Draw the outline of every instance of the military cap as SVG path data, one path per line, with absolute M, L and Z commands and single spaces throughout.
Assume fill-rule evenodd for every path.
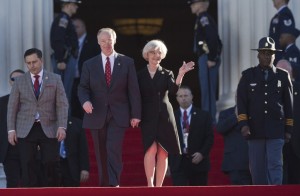
M 258 48 L 256 49 L 250 49 L 253 50 L 259 51 L 263 50 L 276 51 L 281 51 L 283 50 L 277 49 L 275 47 L 275 41 L 270 37 L 264 37 L 260 39 Z
M 79 0 L 60 0 L 61 3 L 75 3 L 79 4 L 82 2 Z
M 187 3 L 189 5 L 190 5 L 197 2 L 209 2 L 209 0 L 188 0 Z
M 287 26 L 281 30 L 282 35 L 283 33 L 290 34 L 294 36 L 296 38 L 300 35 L 300 31 L 292 25 L 288 26 Z

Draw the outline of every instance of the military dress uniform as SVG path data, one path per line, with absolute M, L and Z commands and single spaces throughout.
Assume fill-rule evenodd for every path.
M 275 45 L 278 49 L 280 45 L 279 43 L 279 39 L 281 34 L 284 29 L 289 27 L 291 26 L 295 26 L 295 23 L 293 15 L 291 11 L 287 6 L 282 6 L 284 7 L 279 8 L 277 13 L 271 20 L 270 26 L 269 29 L 269 37 L 270 37 L 275 41 Z M 275 55 L 275 59 L 274 64 L 276 65 L 278 61 L 278 60 L 282 59 L 282 52 L 277 51 Z
M 249 154 L 249 162 L 253 183 L 254 184 L 282 184 L 282 161 L 281 154 L 284 141 L 285 133 L 291 133 L 293 124 L 292 97 L 292 85 L 287 72 L 273 66 L 268 71 L 268 76 L 265 81 L 264 75 L 265 71 L 259 65 L 248 69 L 242 73 L 242 76 L 238 85 L 237 94 L 238 120 L 241 127 L 245 126 L 249 126 L 250 130 L 250 135 L 248 136 Z
M 295 81 L 300 82 L 300 53 L 299 49 L 294 42 L 293 44 L 292 44 L 288 46 L 287 46 L 284 52 L 283 58 L 289 61 L 293 69 L 293 73 Z
M 75 76 L 78 52 L 78 40 L 75 28 L 69 15 L 63 12 L 61 12 L 54 20 L 51 27 L 51 32 L 50 36 L 51 46 L 54 52 L 51 59 L 52 59 L 53 71 L 58 74 L 61 75 L 65 89 L 69 101 L 70 103 L 71 97 L 71 93 L 73 82 Z M 66 69 L 62 71 L 57 68 L 57 64 L 61 62 L 66 62 Z
M 220 64 L 220 55 L 222 47 L 222 44 L 218 34 L 217 26 L 215 22 L 211 16 L 207 12 L 203 12 L 198 15 L 195 23 L 194 34 L 194 51 L 198 57 L 198 66 L 199 64 L 198 75 L 200 84 L 201 92 L 201 105 L 202 109 L 211 113 L 214 123 L 216 122 L 216 96 L 218 76 L 218 72 Z M 208 60 L 216 62 L 216 65 L 210 68 L 208 68 L 207 62 Z

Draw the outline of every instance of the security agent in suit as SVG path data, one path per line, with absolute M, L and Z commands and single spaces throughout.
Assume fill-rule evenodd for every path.
M 66 135 L 68 108 L 68 103 L 62 82 L 59 75 L 47 71 L 43 69 L 42 52 L 38 49 L 32 48 L 25 51 L 24 58 L 26 64 L 29 71 L 22 76 L 16 78 L 10 94 L 8 105 L 7 123 L 8 133 L 8 140 L 10 144 L 14 145 L 18 142 L 21 163 L 22 175 L 22 183 L 24 187 L 33 187 L 38 186 L 38 175 L 36 170 L 37 164 L 36 160 L 38 145 L 40 148 L 42 167 L 42 174 L 43 178 L 42 186 L 58 186 L 58 166 L 59 162 L 58 147 L 58 142 L 64 139 Z
M 212 123 L 212 119 L 209 113 L 198 108 L 193 106 L 192 103 L 193 96 L 191 91 L 189 87 L 185 86 L 181 86 L 177 93 L 177 100 L 181 108 L 174 112 L 180 141 L 180 145 L 183 153 L 182 155 L 169 155 L 169 163 L 173 184 L 173 185 L 178 186 L 190 186 L 207 185 L 208 181 L 208 172 L 210 168 L 210 160 L 209 156 L 213 143 L 214 138 L 213 134 Z M 183 113 L 185 109 L 187 111 L 189 124 L 188 128 L 184 128 L 183 117 Z M 186 139 L 185 137 L 185 130 L 188 129 L 188 134 Z
M 99 54 L 100 53 L 100 49 L 95 36 L 91 36 L 86 30 L 86 26 L 83 20 L 79 18 L 74 18 L 72 19 L 77 35 L 78 39 L 79 47 L 78 61 L 76 65 L 76 72 L 72 89 L 71 110 L 71 115 L 78 118 L 83 119 L 83 116 L 84 112 L 82 108 L 78 98 L 77 91 L 80 80 L 80 78 L 82 70 L 83 63 L 87 60 Z
M 241 134 L 241 127 L 238 123 L 237 116 L 237 107 L 233 106 L 220 112 L 218 121 L 216 131 L 222 135 L 224 139 L 224 152 L 222 164 L 222 170 L 224 173 L 229 175 L 230 180 L 232 185 L 248 185 L 252 184 L 250 171 L 249 170 L 248 146 L 246 141 Z
M 188 0 L 188 4 L 190 5 L 192 13 L 197 16 L 194 29 L 194 52 L 198 57 L 198 67 L 199 65 L 198 73 L 200 85 L 201 93 L 201 108 L 206 111 L 208 111 L 212 115 L 213 123 L 216 123 L 216 96 L 217 92 L 218 72 L 220 64 L 220 57 L 222 46 L 222 44 L 218 34 L 217 26 L 213 18 L 208 14 L 207 10 L 209 6 L 209 0 Z
M 83 128 L 90 128 L 94 144 L 98 168 L 100 186 L 119 186 L 120 182 L 120 177 L 122 169 L 122 144 L 125 130 L 130 126 L 134 127 L 138 126 L 141 116 L 141 101 L 140 94 L 135 67 L 133 59 L 118 53 L 113 49 L 116 42 L 116 34 L 114 30 L 110 28 L 103 28 L 98 31 L 97 37 L 102 53 L 85 62 L 83 66 L 80 83 L 78 89 L 78 96 L 85 112 L 83 122 Z
M 78 44 L 77 35 L 73 24 L 71 18 L 72 15 L 76 14 L 78 7 L 78 5 L 82 2 L 78 0 L 60 0 L 61 6 L 61 12 L 54 20 L 51 26 L 50 38 L 51 46 L 54 52 L 51 58 L 54 73 L 61 75 L 61 76 L 69 103 L 71 100 L 71 94 L 73 82 L 75 75 L 75 71 L 78 55 Z
M 280 36 L 285 29 L 290 27 L 291 26 L 295 27 L 295 23 L 293 15 L 291 11 L 287 6 L 289 2 L 289 0 L 273 0 L 273 4 L 276 9 L 277 9 L 277 13 L 275 15 L 271 20 L 269 30 L 269 37 L 270 37 L 275 41 L 275 45 L 278 49 L 280 47 L 280 43 L 279 42 Z M 274 64 L 276 65 L 279 60 L 282 59 L 283 53 L 280 51 L 276 51 L 275 56 Z M 283 49 L 285 48 L 281 48 L 279 49 Z
M 67 136 L 64 142 L 66 154 L 66 157 L 60 157 L 61 175 L 61 185 L 67 187 L 76 187 L 80 186 L 80 182 L 86 182 L 89 177 L 89 157 L 87 141 L 85 131 L 82 127 L 82 120 L 75 117 L 70 116 L 68 119 L 67 132 Z
M 293 115 L 292 106 L 293 108 L 292 85 L 288 73 L 281 69 L 276 68 L 273 63 L 277 49 L 275 49 L 275 43 L 273 39 L 269 37 L 263 37 L 259 42 L 259 49 L 252 49 L 258 51 L 258 55 L 259 65 L 248 69 L 244 71 L 238 85 L 237 95 L 238 120 L 241 127 L 241 134 L 248 139 L 249 155 L 249 163 L 253 185 L 266 184 L 275 185 L 282 184 L 282 148 L 284 144 L 284 139 L 290 139 L 293 125 Z
M 300 166 L 299 168 L 300 162 L 300 122 L 296 120 L 297 121 L 294 121 L 293 131 L 290 140 L 286 140 L 283 149 L 283 184 L 300 184 Z M 287 71 L 290 75 L 292 80 L 293 86 L 293 115 L 296 117 L 300 115 L 300 83 L 295 81 L 293 75 L 294 70 L 293 70 L 292 66 L 289 61 L 283 59 L 279 61 L 278 62 L 276 66 L 277 68 L 281 68 Z
M 7 107 L 9 98 L 9 94 L 0 98 L 0 136 L 1 140 L 0 145 L 0 163 L 3 163 L 5 175 L 6 177 L 6 187 L 9 188 L 19 187 L 20 186 L 21 178 L 21 164 L 20 162 L 19 151 L 17 147 L 10 144 L 9 143 L 7 137 L 8 139 L 7 126 Z M 17 69 L 10 73 L 9 81 L 10 85 L 13 85 L 15 78 L 20 76 L 24 74 L 24 70 Z
M 299 48 L 295 45 L 296 40 L 300 33 L 300 31 L 293 26 L 289 26 L 282 30 L 282 33 L 281 33 L 279 42 L 281 47 L 284 49 L 283 59 L 285 59 L 289 61 L 290 62 L 293 69 L 293 80 L 294 78 L 296 82 L 300 82 L 300 53 Z

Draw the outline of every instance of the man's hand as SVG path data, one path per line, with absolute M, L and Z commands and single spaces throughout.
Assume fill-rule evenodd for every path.
M 64 128 L 60 127 L 59 127 L 57 131 L 57 133 L 56 138 L 57 138 L 59 142 L 65 139 L 66 137 L 66 130 Z
M 138 119 L 132 118 L 134 119 L 131 119 L 130 123 L 133 129 L 134 128 L 139 126 L 139 124 L 140 120 Z
M 241 130 L 241 132 L 242 136 L 247 138 L 248 137 L 249 137 L 251 133 L 250 130 L 249 126 L 243 126 Z
M 93 109 L 92 103 L 90 101 L 86 101 L 83 105 L 83 109 L 84 109 L 86 113 L 91 114 Z
M 62 71 L 66 69 L 66 63 L 65 62 L 61 62 L 57 64 L 57 65 L 58 70 L 61 70 Z
M 216 65 L 216 63 L 217 62 L 208 60 L 207 62 L 208 68 L 210 68 Z
M 86 182 L 89 178 L 89 172 L 85 170 L 82 170 L 80 174 L 80 182 Z
M 193 159 L 192 157 L 192 163 L 197 164 L 201 162 L 202 161 L 204 157 L 203 156 L 200 152 L 197 152 L 192 155 Z
M 8 142 L 12 145 L 14 145 L 12 146 L 16 145 L 17 141 L 16 131 L 15 130 L 13 131 L 8 132 Z

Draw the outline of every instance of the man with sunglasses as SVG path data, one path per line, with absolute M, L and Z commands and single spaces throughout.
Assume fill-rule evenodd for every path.
M 270 37 L 263 37 L 259 42 L 259 48 L 254 50 L 258 51 L 258 56 L 259 64 L 242 72 L 242 76 L 238 84 L 237 95 L 238 121 L 241 127 L 241 134 L 248 140 L 249 154 L 249 163 L 252 180 L 254 185 L 277 185 L 282 184 L 283 167 L 282 158 L 282 150 L 285 140 L 290 140 L 293 123 L 293 113 L 292 109 L 293 105 L 292 84 L 288 73 L 280 68 L 276 68 L 273 64 L 275 56 L 275 52 L 280 50 L 275 49 L 275 41 Z

